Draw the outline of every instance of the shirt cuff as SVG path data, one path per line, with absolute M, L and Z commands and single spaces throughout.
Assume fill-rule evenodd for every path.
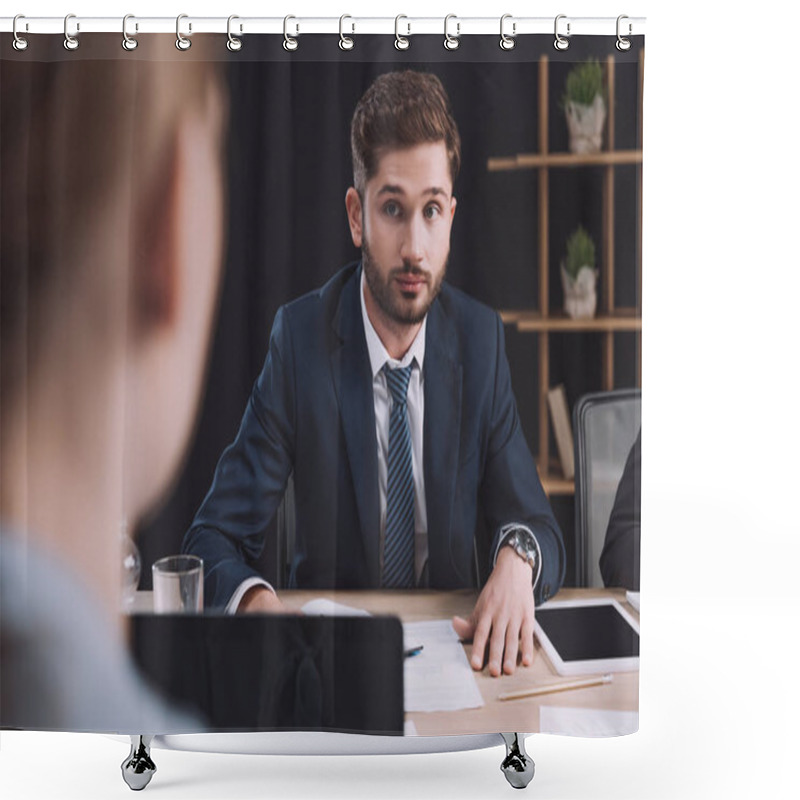
M 535 535 L 531 529 L 526 525 L 517 522 L 513 522 L 502 526 L 497 548 L 495 551 L 492 565 L 494 569 L 499 551 L 506 543 L 515 530 L 521 529 L 528 533 L 532 537 L 537 553 L 537 568 L 536 573 L 532 579 L 532 587 L 535 589 L 542 572 L 542 552 Z
M 263 586 L 274 593 L 274 588 L 266 581 L 260 578 L 252 577 L 243 581 L 237 588 L 225 608 L 225 614 L 235 614 L 242 599 L 247 591 L 254 586 Z

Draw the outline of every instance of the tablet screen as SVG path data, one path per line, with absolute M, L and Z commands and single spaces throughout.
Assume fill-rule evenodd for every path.
M 639 635 L 612 604 L 572 606 L 536 609 L 537 621 L 564 662 L 639 657 Z

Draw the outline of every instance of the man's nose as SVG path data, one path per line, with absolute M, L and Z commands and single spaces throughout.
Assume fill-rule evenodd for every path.
M 403 231 L 402 235 L 401 250 L 400 254 L 404 262 L 417 266 L 423 262 L 425 253 L 424 246 L 424 224 L 422 219 L 415 216 L 409 220 Z

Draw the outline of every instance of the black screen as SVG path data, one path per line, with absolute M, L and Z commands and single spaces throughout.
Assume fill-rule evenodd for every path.
M 604 605 L 536 609 L 536 618 L 564 662 L 632 657 L 639 656 L 639 635 L 613 605 Z

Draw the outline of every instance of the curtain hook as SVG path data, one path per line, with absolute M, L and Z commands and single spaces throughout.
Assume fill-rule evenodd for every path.
M 620 24 L 622 20 L 630 18 L 626 15 L 620 15 L 617 19 L 617 27 L 616 25 L 617 37 L 616 47 L 620 52 L 625 52 L 629 50 L 631 46 L 630 40 L 622 36 L 620 32 Z M 632 35 L 632 26 L 630 22 L 628 24 L 628 35 Z
M 399 21 L 402 19 L 408 19 L 406 15 L 400 14 L 395 19 L 395 40 L 394 45 L 397 50 L 407 50 L 410 45 L 409 39 L 406 37 L 410 37 L 411 33 L 411 28 L 410 23 L 407 23 L 407 33 L 405 38 L 399 34 Z
M 349 14 L 345 14 L 340 17 L 339 24 L 339 33 L 340 37 L 339 46 L 343 51 L 347 51 L 352 50 L 354 46 L 354 42 L 353 38 L 344 35 L 343 30 L 343 26 L 344 20 L 353 18 Z M 355 23 L 352 23 L 351 28 L 351 33 L 355 33 Z
M 457 15 L 453 14 L 449 14 L 445 17 L 444 28 L 444 33 L 445 37 L 444 42 L 444 47 L 448 50 L 452 51 L 458 49 L 460 42 L 459 38 L 460 34 L 460 23 L 457 19 Z M 456 19 L 456 33 L 453 37 L 448 31 L 448 23 L 450 19 Z
M 237 52 L 242 49 L 243 43 L 240 38 L 233 36 L 231 28 L 232 21 L 240 18 L 236 15 L 232 15 L 228 17 L 227 26 L 227 32 L 228 40 L 226 44 L 228 50 L 232 52 Z M 240 34 L 242 31 L 242 27 L 240 24 Z
M 122 39 L 121 46 L 127 51 L 131 51 L 136 49 L 138 45 L 138 41 L 127 33 L 127 23 L 129 19 L 135 19 L 134 15 L 130 14 L 126 14 L 123 18 L 122 27 Z M 138 22 L 135 26 L 136 31 L 138 32 Z
M 511 36 L 506 35 L 504 31 L 504 24 L 506 19 L 512 19 L 512 14 L 505 14 L 501 17 L 500 24 L 500 48 L 507 51 L 515 48 L 516 23 L 512 21 L 512 31 Z
M 182 51 L 188 50 L 191 46 L 191 40 L 182 34 L 180 28 L 181 20 L 188 18 L 188 14 L 178 14 L 176 21 L 176 48 Z M 191 21 L 189 24 L 189 32 L 191 33 L 192 28 Z
M 570 43 L 568 38 L 566 38 L 560 34 L 558 28 L 560 19 L 567 19 L 567 15 L 560 14 L 555 17 L 554 31 L 555 37 L 554 46 L 556 50 L 563 51 L 568 50 Z M 571 36 L 571 25 L 569 21 L 567 23 L 567 37 Z
M 283 31 L 284 33 L 284 39 L 283 46 L 286 51 L 295 51 L 299 45 L 297 38 L 289 36 L 287 28 L 289 20 L 294 20 L 297 18 L 291 15 L 287 15 L 284 19 Z M 299 23 L 296 26 L 296 34 L 299 34 Z
M 15 50 L 20 51 L 27 49 L 29 42 L 24 38 L 19 35 L 17 28 L 18 20 L 27 18 L 23 15 L 19 14 L 13 18 L 13 24 L 12 28 L 13 36 L 13 46 Z M 25 26 L 25 30 L 28 31 L 28 25 L 26 22 Z
M 76 19 L 76 14 L 66 14 L 64 21 L 64 40 L 63 44 L 64 48 L 70 51 L 76 50 L 79 46 L 79 42 L 77 38 L 69 34 L 68 27 L 70 19 Z M 76 32 L 80 31 L 79 23 L 76 23 Z

